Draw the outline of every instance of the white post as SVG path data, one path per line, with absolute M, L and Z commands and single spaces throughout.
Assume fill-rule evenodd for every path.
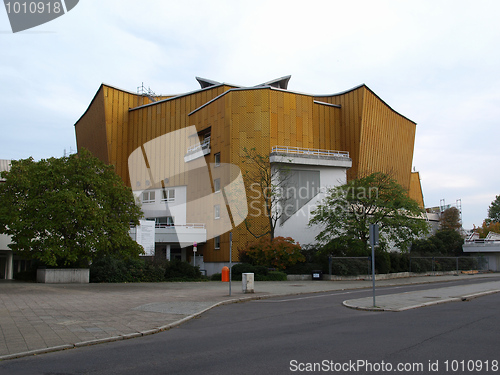
M 168 244 L 166 246 L 166 259 L 170 261 L 171 257 L 171 246 L 172 245 Z
M 7 253 L 6 263 L 5 278 L 6 279 L 13 279 L 13 255 L 12 251 L 11 251 Z
M 193 251 L 194 257 L 193 262 L 193 266 L 196 267 L 196 256 L 197 248 L 197 244 L 198 243 L 194 242 L 193 247 Z

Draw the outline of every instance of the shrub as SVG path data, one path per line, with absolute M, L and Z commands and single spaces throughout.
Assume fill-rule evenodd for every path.
M 287 274 L 283 272 L 277 271 L 271 271 L 266 275 L 258 275 L 258 276 L 263 279 L 259 279 L 256 281 L 286 281 L 287 279 Z
M 265 281 L 262 279 L 268 275 L 268 268 L 264 266 L 255 266 L 251 264 L 247 263 L 240 263 L 232 266 L 231 275 L 232 280 L 238 281 L 242 280 L 242 273 L 254 273 L 255 277 L 255 280 L 260 281 Z
M 220 273 L 215 273 L 210 276 L 210 280 L 213 281 L 221 281 L 222 279 L 222 274 Z
M 115 258 L 110 256 L 106 256 L 96 260 L 91 264 L 90 269 L 90 282 L 98 283 L 101 282 L 107 282 L 111 283 L 116 282 L 124 282 L 131 281 L 130 278 L 129 271 L 127 268 L 124 260 Z
M 305 262 L 305 258 L 301 251 L 301 247 L 292 238 L 276 237 L 271 241 L 271 239 L 267 237 L 260 239 L 258 242 L 248 245 L 246 249 L 240 252 L 240 260 L 245 260 L 255 266 L 263 266 L 280 270 L 284 270 L 288 267 L 292 266 L 300 262 Z
M 178 260 L 173 260 L 166 263 L 165 276 L 165 280 L 198 280 L 202 278 L 200 270 L 198 266 L 195 267 L 188 263 Z
M 161 262 L 141 259 L 127 259 L 129 260 L 118 259 L 110 256 L 106 256 L 94 261 L 90 268 L 90 282 L 106 282 L 110 283 L 131 282 L 159 282 L 177 280 L 201 280 L 201 273 L 198 267 L 194 267 L 187 263 L 175 260 L 170 262 L 165 260 Z

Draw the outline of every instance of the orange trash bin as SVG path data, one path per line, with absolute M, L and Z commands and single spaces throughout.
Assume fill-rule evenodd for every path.
M 222 269 L 222 282 L 228 282 L 230 281 L 229 268 L 226 266 L 225 265 Z

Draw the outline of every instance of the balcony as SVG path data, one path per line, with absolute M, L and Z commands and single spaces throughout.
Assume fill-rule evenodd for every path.
M 324 166 L 338 167 L 351 168 L 352 164 L 352 160 L 349 156 L 349 152 L 345 151 L 325 150 L 294 147 L 282 146 L 276 146 L 272 148 L 270 155 L 270 163 L 276 163 L 299 164 L 305 165 Z
M 206 137 L 202 142 L 188 148 L 187 151 L 186 155 L 184 156 L 184 160 L 186 163 L 188 162 L 204 156 L 210 154 L 211 151 L 210 146 L 210 137 Z

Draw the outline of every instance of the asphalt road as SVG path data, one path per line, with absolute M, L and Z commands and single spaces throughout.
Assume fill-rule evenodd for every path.
M 395 373 L 408 374 L 500 374 L 500 294 L 481 297 L 467 302 L 450 303 L 400 312 L 373 312 L 353 310 L 342 306 L 342 300 L 371 296 L 371 290 L 352 290 L 346 291 L 261 300 L 218 307 L 189 322 L 169 331 L 146 337 L 1 362 L 0 375 L 27 374 L 31 375 L 96 374 L 232 374 L 284 374 L 306 372 L 342 373 L 371 374 Z M 393 287 L 378 290 L 379 294 L 404 292 L 443 286 L 434 284 L 425 286 Z

